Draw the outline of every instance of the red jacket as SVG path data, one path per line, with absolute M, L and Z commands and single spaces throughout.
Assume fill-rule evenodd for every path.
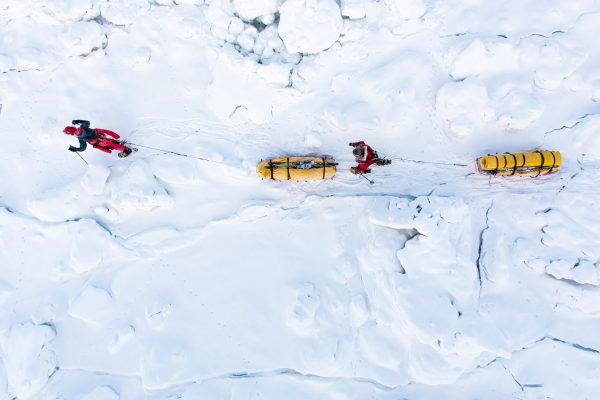
M 88 142 L 90 144 L 95 148 L 110 154 L 112 150 L 122 151 L 126 148 L 124 145 L 116 141 L 120 136 L 116 133 L 109 130 L 98 128 L 94 129 L 90 127 L 89 121 L 85 120 L 73 120 L 71 123 L 80 127 L 70 126 L 65 128 L 64 131 L 67 134 L 76 136 L 79 141 L 79 147 L 69 146 L 70 151 L 80 152 L 85 150 Z
M 378 157 L 377 153 L 368 145 L 363 141 L 358 141 L 360 142 L 355 142 L 351 144 L 354 148 L 358 148 L 362 149 L 362 156 L 354 156 L 358 164 L 356 168 L 356 172 L 360 173 L 364 173 L 369 167 L 371 165 L 375 162 Z

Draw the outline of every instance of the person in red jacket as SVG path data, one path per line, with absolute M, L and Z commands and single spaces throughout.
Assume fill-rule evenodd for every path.
M 92 145 L 95 148 L 110 154 L 114 150 L 119 151 L 118 156 L 122 158 L 126 157 L 134 151 L 127 146 L 125 146 L 123 141 L 119 141 L 120 136 L 116 133 L 112 131 L 98 128 L 94 129 L 90 128 L 90 122 L 86 120 L 73 120 L 72 124 L 76 126 L 66 126 L 63 131 L 65 134 L 75 136 L 79 141 L 79 147 L 69 146 L 68 150 L 74 152 L 81 152 L 86 149 L 88 143 Z
M 358 165 L 350 168 L 350 172 L 354 174 L 366 174 L 371 172 L 369 167 L 373 164 L 380 166 L 391 164 L 391 160 L 380 159 L 376 151 L 374 150 L 368 145 L 364 141 L 360 141 L 356 142 L 349 143 L 349 146 L 354 147 L 353 154 Z

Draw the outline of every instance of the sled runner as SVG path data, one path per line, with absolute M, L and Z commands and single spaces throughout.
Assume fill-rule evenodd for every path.
M 304 181 L 330 179 L 335 175 L 337 164 L 334 159 L 324 156 L 319 157 L 309 156 L 295 156 L 291 157 L 284 157 L 262 160 L 257 166 L 257 173 L 263 179 Z

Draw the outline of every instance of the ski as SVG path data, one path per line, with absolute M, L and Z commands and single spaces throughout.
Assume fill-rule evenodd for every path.
M 131 148 L 127 147 L 125 150 L 118 153 L 118 157 L 121 158 L 125 158 L 132 154 L 133 153 L 138 151 L 138 149 L 136 148 Z M 128 150 L 130 151 L 127 151 Z

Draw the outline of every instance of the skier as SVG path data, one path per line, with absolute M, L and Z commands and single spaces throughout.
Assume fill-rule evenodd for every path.
M 90 128 L 90 122 L 86 120 L 73 120 L 72 124 L 76 126 L 68 126 L 64 128 L 63 132 L 68 135 L 76 136 L 79 141 L 79 147 L 69 146 L 68 150 L 74 152 L 81 152 L 85 150 L 88 142 L 95 148 L 110 154 L 114 150 L 119 151 L 118 156 L 122 158 L 126 157 L 132 153 L 133 149 L 127 146 L 125 146 L 124 141 L 119 141 L 120 136 L 116 133 L 112 131 L 98 128 L 94 129 Z
M 363 141 L 349 143 L 349 146 L 354 147 L 353 154 L 358 165 L 350 168 L 350 172 L 354 174 L 366 174 L 371 172 L 369 167 L 373 164 L 380 166 L 388 165 L 391 164 L 391 160 L 383 159 L 379 159 L 377 152 L 368 145 Z

